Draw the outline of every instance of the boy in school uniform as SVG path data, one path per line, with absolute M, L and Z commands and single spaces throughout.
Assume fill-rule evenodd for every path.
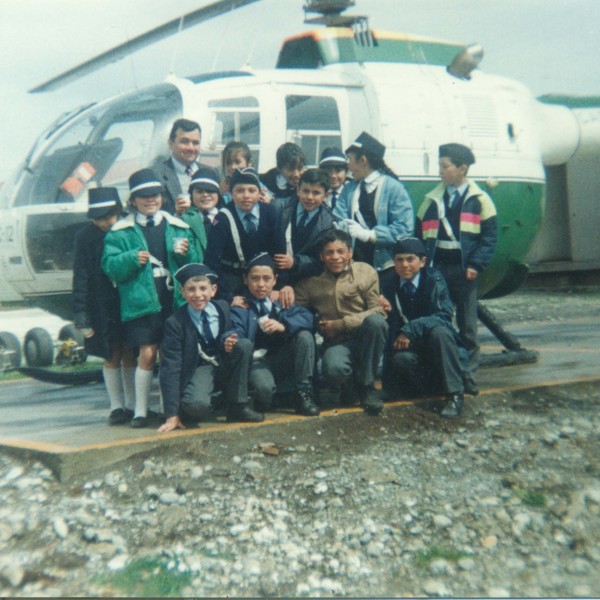
M 210 230 L 205 262 L 219 277 L 219 297 L 229 301 L 242 294 L 244 289 L 243 276 L 245 265 L 256 254 L 266 252 L 272 255 L 285 253 L 285 241 L 278 225 L 279 220 L 277 212 L 272 205 L 260 202 L 260 182 L 256 172 L 252 167 L 234 171 L 230 180 L 233 202 L 223 207 L 216 217 Z
M 118 292 L 101 268 L 101 262 L 105 236 L 122 214 L 122 206 L 116 187 L 101 187 L 88 190 L 89 201 L 87 217 L 92 221 L 76 233 L 74 249 L 73 290 L 71 301 L 74 324 L 84 334 L 84 345 L 87 353 L 104 358 L 103 377 L 110 403 L 109 425 L 117 425 L 129 422 L 133 416 L 135 397 L 134 387 L 135 357 L 125 343 L 124 327 L 121 321 Z
M 388 343 L 384 358 L 382 381 L 385 390 L 391 395 L 401 394 L 406 397 L 442 392 L 446 399 L 440 415 L 448 418 L 459 417 L 463 410 L 464 372 L 461 357 L 464 362 L 467 354 L 459 345 L 459 336 L 452 326 L 453 308 L 444 278 L 437 270 L 426 268 L 426 257 L 424 244 L 418 238 L 403 238 L 394 245 L 394 270 L 386 273 L 382 279 L 382 294 L 385 299 L 384 307 L 388 313 L 389 332 Z
M 199 260 L 203 261 L 208 243 L 208 235 L 213 222 L 220 209 L 224 204 L 221 196 L 219 184 L 212 169 L 199 168 L 194 175 L 190 183 L 189 190 L 190 199 L 185 202 L 178 198 L 176 206 L 176 215 L 190 226 Z
M 271 301 L 270 297 L 277 280 L 275 263 L 269 254 L 261 253 L 247 263 L 244 279 L 246 287 L 244 298 L 248 308 L 232 307 L 232 327 L 239 340 L 246 339 L 252 341 L 255 357 L 252 362 L 249 378 L 249 387 L 255 394 L 257 406 L 262 412 L 269 409 L 278 385 L 287 382 L 292 383 L 296 391 L 295 405 L 296 413 L 307 416 L 317 416 L 320 412 L 313 398 L 313 374 L 315 366 L 315 342 L 313 334 L 313 316 L 311 312 L 295 304 L 284 310 L 278 301 Z M 261 351 L 262 356 L 256 357 L 257 351 Z
M 347 232 L 335 229 L 323 234 L 321 256 L 324 267 L 323 274 L 301 280 L 295 288 L 297 303 L 310 309 L 318 315 L 320 333 L 324 337 L 322 365 L 323 380 L 341 386 L 340 402 L 349 405 L 359 401 L 368 415 L 379 415 L 383 409 L 383 402 L 374 392 L 374 383 L 385 345 L 387 334 L 386 313 L 379 303 L 379 282 L 377 272 L 366 263 L 352 261 L 352 238 Z
M 340 148 L 336 147 L 329 147 L 324 149 L 321 155 L 319 163 L 319 167 L 327 172 L 330 178 L 330 189 L 328 194 L 325 199 L 325 202 L 330 209 L 334 210 L 338 199 L 342 192 L 344 187 L 348 180 L 348 160 Z
M 215 300 L 217 276 L 205 264 L 191 263 L 178 270 L 175 275 L 187 304 L 179 308 L 165 323 L 165 331 L 161 347 L 161 356 L 159 378 L 166 421 L 157 431 L 166 432 L 186 428 L 186 424 L 195 423 L 206 418 L 212 410 L 211 397 L 217 387 L 225 387 L 228 421 L 260 422 L 264 419 L 263 415 L 252 410 L 248 402 L 248 372 L 252 355 L 252 347 L 248 340 L 238 340 L 237 335 L 231 332 L 230 306 L 226 301 Z
M 260 179 L 263 184 L 273 195 L 272 203 L 278 210 L 282 210 L 296 193 L 300 177 L 304 169 L 306 163 L 306 159 L 303 151 L 298 145 L 291 142 L 288 142 L 281 145 L 276 152 L 276 167 L 261 175 Z
M 469 366 L 466 382 L 466 391 L 470 394 L 477 394 L 478 390 L 473 376 L 479 365 L 479 347 L 477 339 L 477 280 L 479 275 L 491 262 L 497 240 L 497 228 L 496 209 L 490 197 L 473 181 L 467 178 L 468 169 L 476 160 L 470 148 L 461 144 L 452 143 L 439 146 L 439 163 L 441 183 L 426 196 L 418 211 L 414 235 L 424 241 L 428 264 L 438 269 L 446 280 L 452 301 L 456 308 L 456 316 L 460 337 L 469 354 Z
M 320 256 L 322 234 L 334 228 L 335 219 L 325 200 L 329 189 L 330 179 L 326 171 L 322 169 L 308 169 L 301 175 L 298 188 L 298 194 L 283 210 L 281 215 L 280 226 L 286 241 L 287 253 L 274 255 L 274 259 L 278 269 L 281 282 L 292 286 L 302 278 L 320 274 L 323 268 Z
M 173 275 L 182 265 L 198 260 L 189 225 L 161 209 L 163 188 L 156 174 L 151 169 L 143 169 L 132 174 L 129 180 L 131 213 L 125 218 L 117 222 L 106 236 L 101 264 L 105 273 L 118 287 L 121 305 L 121 318 L 125 325 L 126 342 L 131 349 L 138 349 L 138 362 L 135 375 L 135 413 L 131 425 L 134 429 L 147 426 L 148 404 L 159 345 L 161 341 L 164 322 L 175 308 L 185 302 L 177 288 L 173 294 Z

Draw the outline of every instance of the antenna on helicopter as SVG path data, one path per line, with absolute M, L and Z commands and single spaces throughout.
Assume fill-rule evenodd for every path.
M 362 46 L 378 46 L 377 41 L 370 29 L 367 16 L 361 15 L 343 15 L 341 14 L 349 8 L 355 6 L 355 0 L 305 0 L 304 10 L 305 14 L 314 13 L 321 15 L 317 17 L 305 18 L 305 24 L 320 24 L 329 27 L 348 27 L 353 29 L 355 42 Z

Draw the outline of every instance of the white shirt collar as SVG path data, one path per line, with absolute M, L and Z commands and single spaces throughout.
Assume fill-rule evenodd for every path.
M 146 227 L 147 223 L 147 216 L 137 211 L 135 213 L 135 220 L 141 227 Z M 159 210 L 154 216 L 153 214 L 154 225 L 156 226 L 160 225 L 161 221 L 162 221 L 163 217 L 162 211 Z
M 380 178 L 384 175 L 378 170 L 376 170 L 371 172 L 368 176 L 364 178 L 365 186 L 366 190 L 369 194 L 373 192 L 378 186 Z
M 178 176 L 186 175 L 186 170 L 188 165 L 182 163 L 171 154 L 172 163 L 174 167 L 175 171 Z M 197 169 L 198 165 L 195 161 L 189 165 L 194 173 Z
M 421 274 L 420 270 L 411 281 L 410 279 L 410 281 L 416 289 L 418 289 Z M 409 282 L 409 280 L 405 279 L 401 277 L 400 280 L 400 286 L 402 287 L 404 284 Z

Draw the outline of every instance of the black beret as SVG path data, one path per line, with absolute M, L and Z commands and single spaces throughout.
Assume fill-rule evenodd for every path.
M 220 192 L 219 183 L 215 178 L 215 173 L 213 169 L 209 169 L 199 168 L 194 174 L 189 185 L 189 192 L 191 193 L 193 189 L 203 189 L 211 192 L 218 193 Z
M 260 181 L 258 175 L 254 169 L 250 167 L 247 167 L 243 169 L 236 169 L 231 176 L 230 181 L 230 188 L 232 191 L 236 184 L 250 184 L 255 185 L 260 188 L 261 186 Z
M 346 154 L 358 150 L 362 150 L 364 153 L 372 155 L 378 158 L 383 159 L 385 153 L 386 147 L 375 138 L 366 132 L 363 131 L 351 145 L 346 150 Z
M 206 265 L 201 263 L 189 263 L 178 269 L 174 275 L 179 284 L 182 286 L 192 277 L 201 276 L 207 277 L 214 285 L 219 277 Z
M 115 209 L 121 210 L 122 206 L 117 189 L 114 187 L 100 187 L 96 188 L 92 188 L 88 190 L 88 208 L 87 217 L 91 219 L 100 219 L 109 214 L 114 214 Z
M 319 167 L 324 168 L 333 166 L 334 167 L 340 167 L 348 169 L 348 162 L 346 157 L 340 148 L 336 147 L 328 147 L 323 150 L 321 155 L 319 163 Z
M 408 237 L 400 239 L 396 242 L 393 248 L 393 255 L 402 254 L 413 254 L 423 258 L 426 254 L 426 251 L 422 241 L 420 239 L 413 237 Z
M 136 196 L 145 197 L 153 196 L 164 191 L 159 179 L 155 173 L 150 169 L 142 169 L 132 174 L 129 179 L 129 183 L 130 193 Z
M 456 143 L 447 143 L 439 146 L 439 158 L 446 157 L 450 158 L 455 163 L 459 165 L 465 165 L 469 166 L 475 163 L 475 157 L 471 149 L 464 145 Z
M 245 266 L 245 274 L 247 275 L 252 268 L 258 266 L 267 266 L 272 268 L 276 274 L 277 269 L 276 265 L 272 257 L 267 252 L 263 252 L 255 255 Z

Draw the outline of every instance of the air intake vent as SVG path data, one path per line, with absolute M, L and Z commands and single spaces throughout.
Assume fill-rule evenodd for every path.
M 464 102 L 466 113 L 469 133 L 471 137 L 482 138 L 498 138 L 500 135 L 500 131 L 495 103 L 491 96 L 476 95 L 472 96 L 464 96 Z

